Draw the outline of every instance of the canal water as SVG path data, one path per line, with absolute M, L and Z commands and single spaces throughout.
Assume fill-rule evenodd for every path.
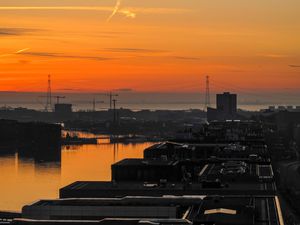
M 111 144 L 108 139 L 100 139 L 98 145 L 64 146 L 61 152 L 61 159 L 53 162 L 38 162 L 32 158 L 25 158 L 16 153 L 11 155 L 0 155 L 0 178 L 1 182 L 0 189 L 0 210 L 5 210 L 20 211 L 23 205 L 33 202 L 39 199 L 49 199 L 58 198 L 58 189 L 77 180 L 86 181 L 91 180 L 106 181 L 111 179 L 111 164 L 125 158 L 143 158 L 143 150 L 154 143 L 120 144 Z M 81 134 L 79 136 L 87 136 Z

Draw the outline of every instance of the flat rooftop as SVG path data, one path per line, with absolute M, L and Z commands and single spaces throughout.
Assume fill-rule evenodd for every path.
M 205 187 L 203 183 L 193 183 L 189 184 L 179 183 L 172 183 L 170 182 L 161 184 L 153 182 L 143 183 L 145 182 L 127 182 L 83 181 L 78 181 L 60 189 L 60 198 L 82 198 L 89 197 L 87 198 L 100 197 L 122 197 L 130 195 L 131 196 L 156 196 L 173 195 L 177 196 L 186 195 L 201 195 L 212 194 L 216 195 L 220 194 L 239 195 L 274 195 L 276 192 L 276 187 L 274 182 L 256 182 L 248 181 L 239 182 L 213 183 Z
M 154 166 L 166 166 L 175 165 L 179 162 L 176 160 L 166 160 L 158 159 L 154 160 L 148 159 L 131 158 L 129 158 L 131 159 L 124 159 L 120 161 L 113 164 L 112 167 L 117 166 L 145 166 L 149 165 Z
M 79 215 L 87 218 L 91 217 L 96 219 L 98 215 L 105 218 L 105 214 L 113 215 L 117 215 L 124 212 L 114 211 L 120 209 L 127 210 L 133 215 L 146 215 L 144 211 L 138 213 L 134 211 L 138 209 L 147 210 L 162 209 L 167 213 L 169 210 L 173 212 L 179 212 L 175 214 L 165 214 L 172 216 L 164 219 L 185 219 L 196 224 L 211 224 L 256 225 L 283 225 L 282 220 L 282 214 L 279 201 L 276 196 L 222 196 L 218 195 L 206 196 L 198 196 L 175 196 L 153 197 L 144 197 L 136 196 L 121 198 L 105 198 L 83 199 L 69 199 L 47 200 L 41 200 L 31 205 L 23 207 L 22 214 L 25 210 L 25 215 L 36 215 L 38 217 L 37 211 L 46 216 L 52 218 L 59 216 L 59 218 L 64 219 L 64 211 L 66 216 L 71 215 L 75 217 Z

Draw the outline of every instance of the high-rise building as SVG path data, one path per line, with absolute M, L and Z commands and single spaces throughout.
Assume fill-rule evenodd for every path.
M 237 94 L 233 94 L 229 92 L 225 92 L 222 94 L 217 94 L 216 97 L 216 108 L 217 109 L 208 107 L 207 112 L 207 117 L 208 121 L 216 120 L 221 121 L 228 120 L 232 120 L 237 118 Z
M 225 92 L 222 94 L 217 94 L 217 110 L 223 111 L 226 114 L 232 115 L 236 113 L 237 111 L 237 96 L 236 94 L 232 94 L 229 92 Z

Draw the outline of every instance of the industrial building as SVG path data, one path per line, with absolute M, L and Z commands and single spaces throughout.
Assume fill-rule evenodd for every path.
M 132 219 L 148 221 L 147 223 L 152 224 L 150 219 L 163 219 L 170 224 L 174 220 L 186 220 L 190 225 L 192 220 L 194 224 L 231 224 L 242 225 L 262 224 L 281 225 L 282 221 L 280 205 L 276 196 L 253 196 L 249 197 L 237 196 L 166 196 L 162 197 L 132 197 L 118 198 L 70 199 L 48 200 L 42 200 L 30 205 L 23 207 L 22 214 L 26 219 L 43 220 L 83 220 L 98 220 L 100 221 L 106 218 L 113 218 Z M 126 224 L 137 224 L 132 222 Z M 119 223 L 110 223 L 114 225 Z

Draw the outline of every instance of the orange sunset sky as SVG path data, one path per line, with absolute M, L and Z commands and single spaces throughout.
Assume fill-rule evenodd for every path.
M 66 91 L 87 92 L 118 89 L 130 89 L 143 92 L 171 92 L 175 91 L 190 92 L 199 91 L 204 82 L 204 76 L 209 74 L 212 83 L 227 84 L 232 83 L 249 91 L 258 91 L 298 90 L 300 85 L 300 0 L 294 0 L 171 0 L 5 0 L 0 0 L 0 91 L 44 91 L 48 74 L 52 75 L 55 85 L 54 91 Z

